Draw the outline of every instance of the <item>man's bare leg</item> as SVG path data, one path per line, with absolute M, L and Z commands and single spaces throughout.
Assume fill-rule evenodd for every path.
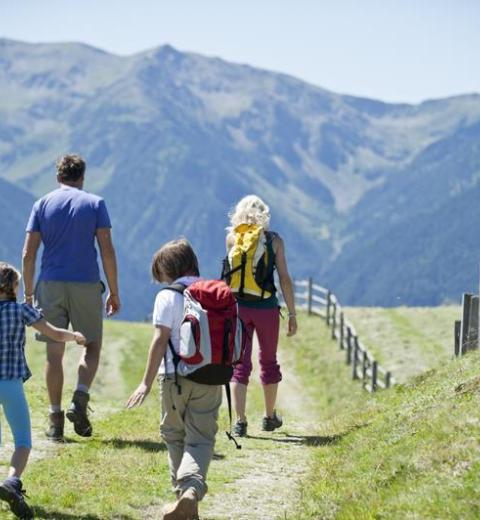
M 77 388 L 74 393 L 71 404 L 66 415 L 69 420 L 73 423 L 75 431 L 78 435 L 89 438 L 92 434 L 92 427 L 88 415 L 89 390 L 97 371 L 99 363 L 101 347 L 101 338 L 100 340 L 91 342 L 87 344 L 79 362 L 78 371 L 78 379 Z
M 46 381 L 50 404 L 53 407 L 60 407 L 57 411 L 61 411 L 61 403 L 64 380 L 63 363 L 63 358 L 65 350 L 65 343 L 49 342 L 47 346 L 46 375 Z
M 46 347 L 47 354 L 46 365 L 46 381 L 48 394 L 50 403 L 49 412 L 49 427 L 45 434 L 51 441 L 62 442 L 64 433 L 64 413 L 61 406 L 63 386 L 64 382 L 63 360 L 65 349 L 65 343 L 49 342 Z
M 91 342 L 86 345 L 79 362 L 78 371 L 78 386 L 85 387 L 89 389 L 94 379 L 98 369 L 99 364 L 102 341 L 100 338 L 100 340 Z

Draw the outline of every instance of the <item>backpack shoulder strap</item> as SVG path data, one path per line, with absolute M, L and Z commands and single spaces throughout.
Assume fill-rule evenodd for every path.
M 172 357 L 172 361 L 174 365 L 175 375 L 175 385 L 177 386 L 178 394 L 181 394 L 181 388 L 178 382 L 178 367 L 180 360 L 180 356 L 176 352 L 174 348 L 173 344 L 170 337 L 168 343 L 169 349 Z M 167 290 L 178 293 L 183 295 L 187 285 L 180 283 L 175 283 L 160 289 L 163 290 Z M 167 363 L 167 357 L 165 352 L 164 361 L 166 369 Z
M 181 283 L 174 283 L 172 284 L 167 286 L 161 289 L 162 290 L 169 290 L 183 295 L 184 292 L 187 286 Z

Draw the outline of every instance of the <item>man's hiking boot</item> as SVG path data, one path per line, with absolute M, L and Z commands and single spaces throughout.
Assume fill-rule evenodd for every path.
M 0 484 L 0 500 L 6 501 L 9 505 L 11 511 L 17 518 L 24 519 L 34 519 L 33 509 L 26 503 L 24 496 L 25 496 L 25 490 L 22 490 L 22 482 L 16 478 L 9 478 Z
M 163 510 L 163 520 L 198 520 L 198 499 L 194 488 L 190 488 L 186 490 L 174 504 L 168 504 Z
M 49 414 L 49 425 L 47 430 L 45 434 L 47 438 L 55 442 L 64 442 L 64 427 L 65 415 L 63 411 L 59 412 L 53 412 Z
M 248 422 L 244 421 L 237 420 L 237 421 L 234 426 L 233 430 L 234 436 L 239 437 L 245 437 L 247 436 L 247 432 Z
M 273 417 L 269 417 L 267 416 L 263 417 L 262 424 L 262 430 L 265 431 L 273 431 L 278 428 L 282 426 L 283 422 L 282 418 L 277 415 L 276 411 L 274 411 L 274 413 Z
M 73 423 L 74 429 L 77 434 L 83 437 L 90 437 L 92 434 L 92 427 L 88 417 L 88 410 L 89 394 L 80 390 L 76 390 L 73 395 L 72 401 L 66 415 L 67 419 Z

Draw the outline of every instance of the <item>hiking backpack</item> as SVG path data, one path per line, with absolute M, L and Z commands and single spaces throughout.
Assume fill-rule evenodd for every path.
M 229 383 L 232 376 L 234 365 L 241 360 L 245 346 L 245 340 L 242 323 L 238 315 L 238 306 L 230 288 L 222 281 L 210 280 L 206 281 L 200 280 L 187 287 L 179 283 L 164 288 L 184 295 L 184 307 L 183 316 L 180 332 L 180 342 L 179 353 L 176 352 L 171 341 L 169 343 L 176 375 L 184 376 L 198 383 L 210 385 L 221 385 Z
M 222 278 L 227 282 L 236 297 L 246 300 L 261 300 L 266 299 L 274 295 L 276 291 L 274 280 L 275 259 L 272 242 L 276 235 L 274 232 L 266 231 L 260 226 L 253 224 L 241 224 L 233 229 L 234 243 L 223 262 Z
M 180 332 L 180 353 L 175 351 L 172 341 L 169 339 L 169 347 L 175 369 L 175 383 L 180 394 L 182 389 L 178 382 L 178 374 L 201 384 L 212 385 L 225 385 L 230 423 L 230 430 L 225 432 L 230 440 L 234 442 L 237 448 L 241 448 L 231 433 L 232 416 L 231 395 L 229 383 L 233 374 L 233 366 L 242 360 L 246 344 L 246 336 L 243 329 L 243 324 L 238 315 L 238 305 L 229 287 L 223 281 L 213 280 L 206 281 L 200 280 L 187 287 L 182 283 L 173 284 L 164 288 L 184 295 L 184 307 L 183 316 Z

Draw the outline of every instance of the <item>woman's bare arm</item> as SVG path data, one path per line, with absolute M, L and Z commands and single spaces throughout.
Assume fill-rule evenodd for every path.
M 285 253 L 285 248 L 283 240 L 277 235 L 274 240 L 272 245 L 275 253 L 275 262 L 283 295 L 288 311 L 288 330 L 287 335 L 292 336 L 296 334 L 297 328 L 294 292 L 293 285 L 288 269 Z

